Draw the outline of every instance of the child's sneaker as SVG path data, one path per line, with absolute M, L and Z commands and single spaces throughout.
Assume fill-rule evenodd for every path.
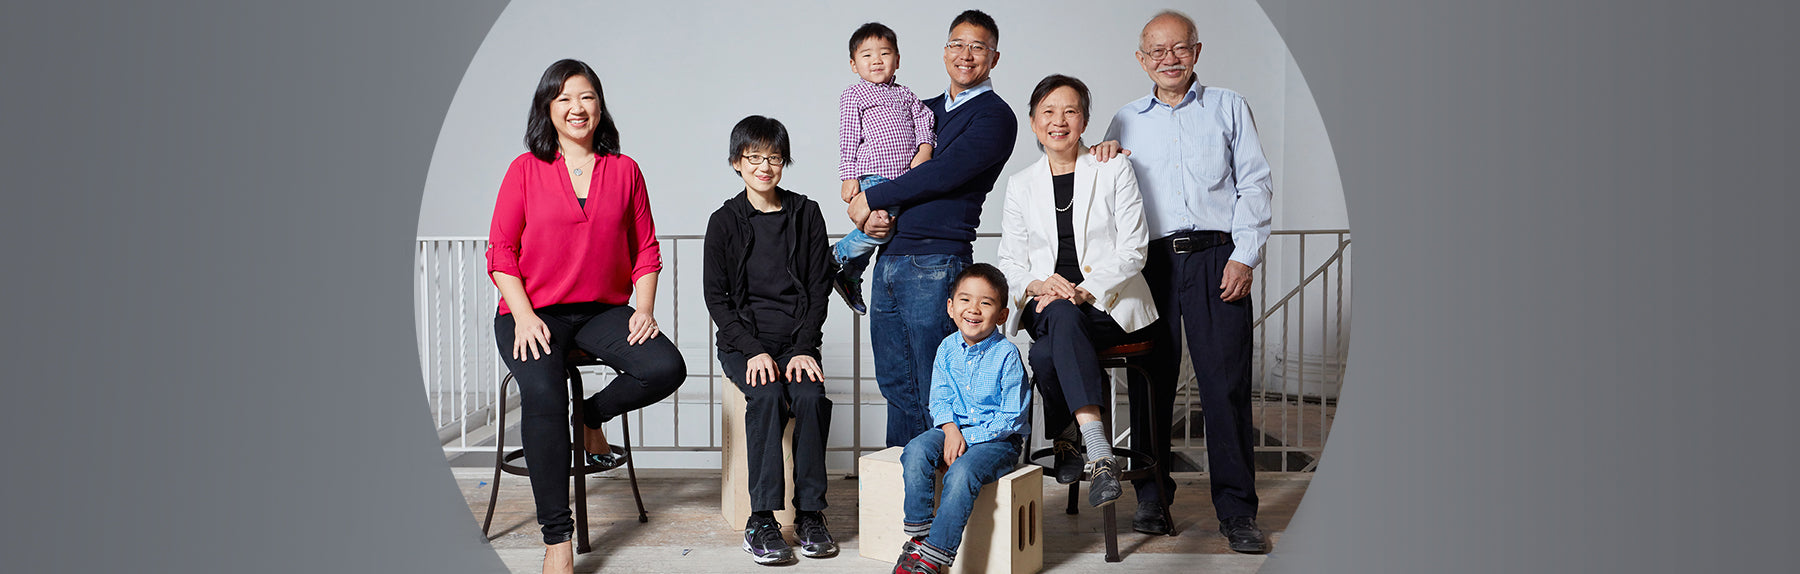
M 802 512 L 796 519 L 795 531 L 799 546 L 801 555 L 811 558 L 825 558 L 834 556 L 838 553 L 838 549 L 829 532 L 822 514 L 815 512 Z
M 744 550 L 751 554 L 758 564 L 769 565 L 786 563 L 795 560 L 794 553 L 783 538 L 780 529 L 780 524 L 772 518 L 752 516 L 748 520 L 745 532 Z
M 938 574 L 949 570 L 948 563 L 941 563 L 934 559 L 925 551 L 923 543 L 911 541 L 907 543 L 914 549 L 902 555 L 900 562 L 896 565 L 895 574 Z
M 856 314 L 867 315 L 867 307 L 861 290 L 862 278 L 858 276 L 843 272 L 839 266 L 834 264 L 831 270 L 833 289 Z

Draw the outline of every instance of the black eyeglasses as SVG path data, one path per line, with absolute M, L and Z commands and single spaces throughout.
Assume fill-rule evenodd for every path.
M 773 166 L 783 166 L 786 159 L 779 155 L 769 156 L 764 156 L 759 154 L 741 155 L 741 157 L 753 165 L 761 165 L 766 162 Z
M 1141 49 L 1140 52 L 1148 56 L 1153 60 L 1160 61 L 1170 53 L 1174 53 L 1178 59 L 1186 59 L 1194 54 L 1194 46 L 1190 44 L 1177 44 L 1169 48 L 1157 47 L 1147 51 Z

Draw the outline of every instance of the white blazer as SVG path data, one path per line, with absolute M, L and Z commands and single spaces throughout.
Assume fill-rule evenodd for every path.
M 1103 164 L 1085 153 L 1077 160 L 1071 209 L 1078 263 L 1082 267 L 1083 281 L 1078 285 L 1095 295 L 1094 307 L 1109 313 L 1125 332 L 1137 331 L 1159 318 L 1149 287 L 1142 275 L 1149 241 L 1140 192 L 1131 163 L 1121 156 Z M 1025 286 L 1054 274 L 1059 242 L 1051 170 L 1046 156 L 1008 178 L 997 267 L 1006 275 L 1013 308 L 1006 325 L 1008 335 L 1016 335 L 1026 299 Z

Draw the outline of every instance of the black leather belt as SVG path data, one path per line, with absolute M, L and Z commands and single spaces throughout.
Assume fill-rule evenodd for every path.
M 1176 233 L 1163 238 L 1156 239 L 1151 241 L 1151 247 L 1158 249 L 1165 249 L 1178 254 L 1197 253 L 1213 247 L 1232 244 L 1231 236 L 1227 233 L 1222 231 L 1189 231 Z

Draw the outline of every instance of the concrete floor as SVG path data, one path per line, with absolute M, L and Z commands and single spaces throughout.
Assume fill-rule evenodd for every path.
M 758 568 L 741 549 L 742 525 L 726 525 L 719 511 L 719 472 L 698 470 L 640 470 L 639 481 L 651 521 L 638 524 L 629 483 L 621 476 L 593 476 L 588 479 L 590 525 L 594 551 L 576 557 L 577 572 L 744 572 Z M 1045 572 L 1143 571 L 1166 569 L 1185 572 L 1254 573 L 1265 558 L 1232 553 L 1219 533 L 1203 474 L 1177 473 L 1178 490 L 1172 512 L 1176 522 L 1176 536 L 1151 537 L 1128 530 L 1135 499 L 1129 487 L 1119 502 L 1121 564 L 1105 564 L 1099 512 L 1081 504 L 1082 513 L 1072 516 L 1055 511 L 1044 514 L 1045 549 Z M 494 548 L 512 572 L 538 572 L 543 553 L 526 478 L 504 476 L 491 533 Z M 842 549 L 838 557 L 816 560 L 803 558 L 790 568 L 823 572 L 890 572 L 893 561 L 860 558 L 854 480 L 837 476 L 828 490 L 827 521 Z M 1261 500 L 1259 522 L 1276 546 L 1310 480 L 1310 474 L 1268 474 L 1258 477 L 1258 493 Z M 486 514 L 492 468 L 455 470 L 457 481 L 478 523 Z M 1046 478 L 1045 507 L 1060 510 L 1067 501 L 1068 488 Z

